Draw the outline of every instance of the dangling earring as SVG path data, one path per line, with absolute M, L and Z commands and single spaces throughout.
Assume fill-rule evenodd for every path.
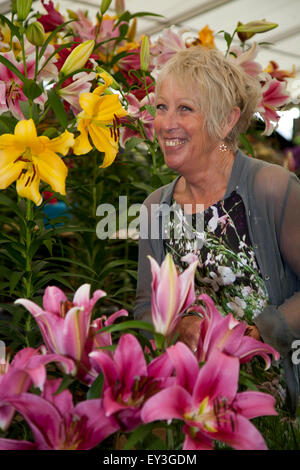
M 219 145 L 219 149 L 221 152 L 225 152 L 229 150 L 228 146 L 224 143 L 222 143 Z

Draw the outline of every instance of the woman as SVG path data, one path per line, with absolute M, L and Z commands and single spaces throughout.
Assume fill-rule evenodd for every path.
M 248 323 L 248 334 L 270 344 L 279 351 L 283 359 L 290 407 L 295 410 L 298 401 L 299 381 L 297 365 L 292 363 L 292 344 L 300 335 L 300 181 L 285 169 L 247 156 L 237 149 L 238 135 L 246 131 L 260 99 L 260 87 L 258 82 L 220 52 L 200 46 L 181 51 L 168 61 L 160 73 L 156 88 L 156 106 L 155 131 L 167 165 L 180 174 L 175 181 L 155 191 L 144 202 L 140 229 L 138 282 L 135 316 L 151 322 L 151 275 L 148 255 L 153 256 L 160 265 L 167 251 L 171 251 L 180 269 L 187 266 L 182 258 L 190 252 L 198 255 L 200 265 L 196 277 L 197 292 L 205 292 L 212 296 L 220 310 L 225 314 L 231 311 Z M 179 338 L 194 350 L 197 346 L 200 318 L 194 314 L 182 316 L 179 326 Z M 179 221 L 185 217 L 180 237 L 175 233 Z M 196 229 L 199 216 L 205 230 Z M 178 214 L 172 218 L 169 213 Z M 194 214 L 188 218 L 187 212 Z

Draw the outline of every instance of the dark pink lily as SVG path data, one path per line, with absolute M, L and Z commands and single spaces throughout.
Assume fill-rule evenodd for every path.
M 167 355 L 163 354 L 155 359 L 147 366 L 142 348 L 137 339 L 132 334 L 126 334 L 121 336 L 112 358 L 106 352 L 98 351 L 93 351 L 90 355 L 91 362 L 95 369 L 104 373 L 103 406 L 107 416 L 114 416 L 118 421 L 123 430 L 131 430 L 141 424 L 140 412 L 143 405 L 148 398 L 163 388 L 173 383 L 174 379 L 170 377 L 174 368 Z
M 124 146 L 127 141 L 132 137 L 136 136 L 142 138 L 144 138 L 140 131 L 136 122 L 140 122 L 142 124 L 144 133 L 149 140 L 153 141 L 154 135 L 154 118 L 147 110 L 142 108 L 146 105 L 154 106 L 154 93 L 151 93 L 140 101 L 131 93 L 126 96 L 129 105 L 128 108 L 128 115 L 125 119 L 124 117 L 121 122 L 125 124 L 122 128 L 121 139 L 121 145 Z M 133 125 L 135 129 L 126 126 L 126 123 Z
M 47 12 L 48 13 L 43 15 L 38 18 L 39 22 L 43 25 L 45 32 L 49 32 L 53 31 L 57 27 L 64 23 L 64 19 L 62 15 L 55 9 L 52 0 L 49 0 L 48 4 L 43 0 L 42 1 L 42 3 Z
M 203 320 L 200 325 L 200 334 L 197 352 L 197 357 L 200 362 L 206 361 L 216 348 L 229 355 L 239 358 L 241 363 L 249 362 L 254 356 L 259 355 L 264 359 L 266 365 L 266 369 L 270 367 L 271 363 L 271 355 L 275 360 L 279 360 L 279 354 L 274 348 L 267 344 L 245 335 L 247 325 L 234 319 L 231 314 L 223 317 L 216 308 L 212 299 L 207 295 L 203 294 L 197 298 L 205 303 L 205 308 L 198 306 L 193 306 L 193 310 L 197 311 L 203 315 Z
M 1 400 L 3 404 L 13 406 L 25 418 L 32 430 L 35 442 L 22 441 L 7 439 L 0 439 L 0 450 L 87 450 L 93 448 L 108 436 L 118 430 L 118 424 L 113 418 L 105 416 L 101 399 L 95 399 L 83 401 L 74 406 L 71 394 L 69 390 L 65 390 L 55 396 L 55 393 L 60 385 L 61 379 L 57 379 L 46 382 L 42 396 L 38 396 L 34 394 L 26 393 L 13 397 L 6 397 Z
M 153 258 L 149 257 L 151 265 L 152 277 L 152 318 L 156 333 L 160 333 L 166 337 L 172 336 L 177 326 L 183 312 L 195 301 L 194 282 L 195 271 L 198 264 L 197 260 L 191 263 L 189 267 L 182 273 L 178 275 L 176 268 L 171 255 L 168 253 L 160 267 Z
M 289 96 L 286 90 L 286 82 L 281 82 L 277 79 L 273 78 L 267 73 L 265 73 L 263 79 L 262 94 L 262 98 L 258 106 L 257 110 L 261 115 L 265 122 L 266 127 L 264 133 L 266 135 L 270 135 L 275 128 L 280 118 L 276 111 L 282 106 L 288 102 Z
M 69 301 L 63 291 L 54 286 L 47 287 L 43 298 L 43 309 L 33 302 L 26 299 L 19 299 L 15 302 L 22 305 L 29 310 L 37 322 L 44 340 L 46 346 L 49 352 L 66 356 L 71 358 L 76 362 L 77 368 L 77 376 L 82 380 L 91 383 L 95 377 L 89 375 L 90 365 L 88 355 L 94 347 L 98 347 L 99 339 L 99 335 L 94 336 L 96 331 L 91 325 L 91 318 L 92 310 L 97 300 L 106 295 L 104 291 L 100 290 L 96 290 L 90 299 L 90 284 L 84 284 L 75 292 L 72 303 Z M 123 310 L 114 317 L 128 313 Z M 101 321 L 97 326 L 103 327 Z
M 166 350 L 176 369 L 176 384 L 157 393 L 146 402 L 141 413 L 142 420 L 146 423 L 162 419 L 166 420 L 179 419 L 185 422 L 184 431 L 186 436 L 183 446 L 183 450 L 208 450 L 213 449 L 213 440 L 223 441 L 235 449 L 246 450 L 261 450 L 268 449 L 261 435 L 249 419 L 263 415 L 277 415 L 274 408 L 275 400 L 272 396 L 261 392 L 247 392 L 237 393 L 239 373 L 239 360 L 224 354 L 217 350 L 210 357 L 204 366 L 199 369 L 198 361 L 190 350 L 185 344 L 179 342 Z
M 0 366 L 0 400 L 4 397 L 18 395 L 28 390 L 32 384 L 42 391 L 46 380 L 46 372 L 45 365 L 51 362 L 56 362 L 63 367 L 65 373 L 69 374 L 73 374 L 77 371 L 75 364 L 72 360 L 56 354 L 48 354 L 41 348 L 37 350 L 32 348 L 24 348 L 16 354 L 11 363 L 7 361 Z M 14 408 L 8 405 L 0 407 L 0 428 L 4 430 L 8 429 L 14 414 Z

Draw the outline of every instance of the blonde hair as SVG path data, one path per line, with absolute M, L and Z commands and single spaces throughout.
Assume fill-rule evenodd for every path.
M 239 135 L 247 130 L 261 97 L 261 88 L 258 80 L 248 74 L 232 60 L 226 57 L 218 50 L 201 46 L 193 46 L 177 53 L 163 66 L 159 73 L 156 85 L 156 94 L 158 94 L 163 81 L 171 76 L 176 79 L 182 87 L 193 91 L 204 117 L 205 126 L 210 137 L 223 140 L 233 150 L 237 150 L 237 140 Z M 234 107 L 238 107 L 241 112 L 239 120 L 226 137 L 222 139 L 222 130 L 231 112 Z

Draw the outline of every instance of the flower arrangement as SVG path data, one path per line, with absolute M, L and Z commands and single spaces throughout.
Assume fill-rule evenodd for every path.
M 152 431 L 159 427 L 168 431 L 164 440 L 156 443 L 162 448 L 202 450 L 229 446 L 236 449 L 267 449 L 266 439 L 251 420 L 266 415 L 277 415 L 274 397 L 260 390 L 260 383 L 245 367 L 263 358 L 267 369 L 280 355 L 270 346 L 245 336 L 245 325 L 230 314 L 222 316 L 211 297 L 194 292 L 196 261 L 179 275 L 170 254 L 160 266 L 151 258 L 153 325 L 131 320 L 136 270 L 136 242 L 125 239 L 101 243 L 95 233 L 97 204 L 116 202 L 120 194 L 126 194 L 132 203 L 141 202 L 145 194 L 170 181 L 174 176 L 165 166 L 153 131 L 155 77 L 160 68 L 177 50 L 201 44 L 205 47 L 215 47 L 213 31 L 206 25 L 196 37 L 185 37 L 171 28 L 155 41 L 147 37 L 136 38 L 136 24 L 139 17 L 152 14 L 148 12 L 131 13 L 125 9 L 124 2 L 116 2 L 116 15 L 107 14 L 112 1 L 102 0 L 95 22 L 84 11 L 71 11 L 66 19 L 54 6 L 52 1 L 42 0 L 43 13 L 34 13 L 31 0 L 15 0 L 10 19 L 0 14 L 0 133 L 1 273 L 0 335 L 9 345 L 0 366 L 0 449 L 45 450 L 79 450 L 105 447 L 114 448 L 120 435 L 126 434 L 124 449 L 146 448 L 148 439 L 157 439 Z M 256 60 L 260 45 L 247 43 L 251 37 L 277 25 L 263 21 L 237 25 L 233 35 L 225 32 L 226 54 L 261 83 L 262 97 L 258 111 L 265 124 L 264 134 L 271 134 L 279 118 L 277 110 L 290 101 L 285 82 L 293 72 L 283 71 L 273 62 L 264 70 Z M 183 311 L 191 306 L 203 316 L 198 347 L 195 355 L 182 343 L 176 341 L 175 329 Z M 51 220 L 46 214 L 47 205 L 65 203 L 65 212 Z M 231 47 L 236 34 L 241 40 L 240 48 Z M 244 135 L 242 142 L 251 152 L 251 144 Z M 149 330 L 154 339 L 149 341 L 142 330 Z M 217 214 L 211 224 L 220 222 Z

